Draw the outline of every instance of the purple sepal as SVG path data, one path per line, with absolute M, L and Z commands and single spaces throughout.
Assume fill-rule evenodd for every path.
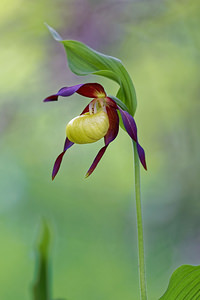
M 140 161 L 142 164 L 145 170 L 147 170 L 147 168 L 145 156 L 145 152 L 143 148 L 141 147 L 139 143 L 137 143 L 137 150 Z
M 85 176 L 86 178 L 91 175 L 97 166 L 100 160 L 104 154 L 106 150 L 108 145 L 103 147 L 102 147 L 95 158 L 92 164 L 87 172 Z
M 130 137 L 136 142 L 138 155 L 141 163 L 143 166 L 146 171 L 147 169 L 145 157 L 145 153 L 144 150 L 140 145 L 138 141 L 137 132 L 137 127 L 134 119 L 128 112 L 123 110 L 118 106 L 118 108 L 122 117 L 123 123 L 126 130 Z
M 107 133 L 105 137 L 104 136 L 105 144 L 106 145 L 108 145 L 110 143 L 117 137 L 119 129 L 119 118 L 118 114 L 116 110 L 110 107 L 107 107 L 107 114 L 109 119 L 109 123 L 110 125 Z
M 74 143 L 72 142 L 67 138 L 65 140 L 64 149 L 63 150 L 64 152 L 68 150 Z
M 122 110 L 118 105 L 118 108 L 120 112 L 123 122 L 125 128 L 130 137 L 136 142 L 138 142 L 137 137 L 137 129 L 136 124 L 133 117 L 126 111 Z
M 79 84 L 74 86 L 68 87 L 64 87 L 59 90 L 57 94 L 58 96 L 67 97 L 72 95 L 80 89 L 80 87 L 81 87 L 85 84 Z
M 57 101 L 58 100 L 58 96 L 67 97 L 72 95 L 80 89 L 84 84 L 80 84 L 78 85 L 77 85 L 69 87 L 64 87 L 60 89 L 57 93 L 58 94 L 51 95 L 43 100 L 43 102 Z
M 58 96 L 67 97 L 72 95 L 77 92 L 79 94 L 86 97 L 93 98 L 100 98 L 98 97 L 105 98 L 106 96 L 106 94 L 104 89 L 100 84 L 96 83 L 89 83 L 85 84 L 79 84 L 74 86 L 68 87 L 64 87 L 59 90 L 56 94 L 52 95 L 51 95 L 43 100 L 43 102 L 57 101 L 58 100 Z
M 109 124 L 110 124 L 108 131 L 104 138 L 105 144 L 105 146 L 101 148 L 94 160 L 91 166 L 87 172 L 85 177 L 87 178 L 87 177 L 91 175 L 97 166 L 99 162 L 104 154 L 109 144 L 117 137 L 119 129 L 119 119 L 117 111 L 115 109 L 107 107 L 107 112 L 109 120 Z
M 61 153 L 57 158 L 54 164 L 54 165 L 52 173 L 52 179 L 53 181 L 58 172 L 59 171 L 63 156 L 65 152 L 65 151 Z
M 56 94 L 52 95 L 44 99 L 43 102 L 57 101 L 58 100 L 58 96 L 59 95 Z
M 57 158 L 54 164 L 53 170 L 52 173 L 52 179 L 53 181 L 58 172 L 60 168 L 63 157 L 65 153 L 74 143 L 68 140 L 68 138 L 66 138 L 64 146 L 64 150 L 63 151 Z

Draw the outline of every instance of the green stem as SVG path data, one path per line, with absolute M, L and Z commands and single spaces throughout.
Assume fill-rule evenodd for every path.
M 136 143 L 133 141 L 134 158 L 135 172 L 135 196 L 136 202 L 137 222 L 138 242 L 138 246 L 139 264 L 140 292 L 141 300 L 147 300 L 146 284 L 145 271 L 144 252 L 144 248 L 143 227 L 142 216 L 141 201 L 141 197 L 140 176 L 140 164 L 137 149 Z

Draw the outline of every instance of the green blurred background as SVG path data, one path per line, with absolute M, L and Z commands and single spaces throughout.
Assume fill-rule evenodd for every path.
M 110 146 L 92 177 L 84 180 L 84 175 L 103 142 L 87 145 L 75 145 L 65 156 L 60 172 L 55 181 L 51 182 L 51 171 L 55 159 L 62 149 L 65 136 L 65 127 L 68 121 L 79 114 L 89 101 L 77 95 L 56 103 L 42 103 L 43 99 L 64 86 L 88 81 L 103 83 L 108 94 L 115 94 L 118 85 L 100 77 L 78 77 L 72 74 L 67 66 L 65 52 L 61 45 L 53 40 L 43 22 L 53 26 L 65 39 L 77 39 L 102 52 L 118 57 L 123 61 L 134 81 L 138 98 L 138 106 L 136 116 L 140 141 L 147 154 L 148 172 L 141 170 L 147 277 L 149 300 L 156 300 L 164 293 L 173 270 L 182 264 L 200 264 L 200 215 L 199 186 L 200 164 L 199 154 L 200 72 L 199 56 L 200 40 L 200 5 L 198 0 L 155 1 L 151 0 L 125 1 L 65 0 L 49 1 L 1 0 L 0 5 L 0 20 L 1 42 L 0 53 L 1 67 L 0 94 L 0 169 L 1 173 L 0 188 L 0 300 L 32 299 L 31 291 L 35 270 L 35 245 L 42 216 L 46 217 L 51 225 L 53 238 L 51 252 L 51 276 L 53 297 L 80 300 L 139 300 L 137 260 L 137 243 L 133 179 L 133 164 L 131 142 L 127 134 L 121 130 L 119 136 Z

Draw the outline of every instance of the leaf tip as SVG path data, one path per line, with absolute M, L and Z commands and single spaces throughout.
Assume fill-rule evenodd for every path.
M 55 40 L 59 42 L 63 41 L 62 37 L 59 35 L 59 33 L 45 22 L 46 23 L 44 23 L 47 28 Z

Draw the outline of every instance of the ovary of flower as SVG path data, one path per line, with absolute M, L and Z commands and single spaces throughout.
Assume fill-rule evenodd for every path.
M 103 110 L 101 110 L 96 113 L 92 114 L 89 113 L 89 112 L 74 118 L 67 125 L 66 130 L 66 134 L 69 140 L 74 143 L 79 144 L 84 144 L 96 142 L 105 136 L 109 128 L 109 121 L 107 113 Z

